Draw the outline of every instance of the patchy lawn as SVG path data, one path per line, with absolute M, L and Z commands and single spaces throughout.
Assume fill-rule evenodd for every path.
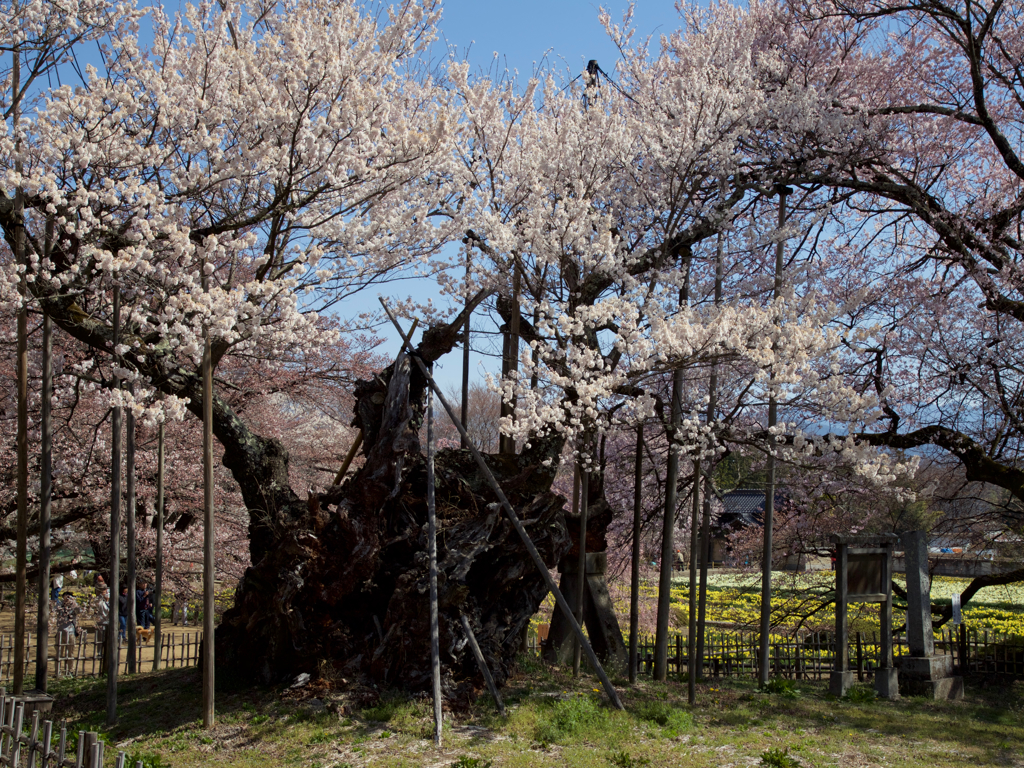
M 70 730 L 98 730 L 106 741 L 151 768 L 192 766 L 346 768 L 364 766 L 485 768 L 503 766 L 572 766 L 582 768 L 662 766 L 761 766 L 937 768 L 944 766 L 1024 766 L 1024 681 L 969 685 L 963 702 L 937 702 L 916 698 L 876 702 L 865 685 L 847 701 L 830 700 L 823 683 L 778 683 L 773 694 L 760 693 L 751 680 L 710 681 L 699 686 L 697 707 L 687 707 L 685 683 L 675 681 L 662 685 L 644 681 L 633 689 L 616 680 L 627 711 L 609 709 L 594 677 L 585 676 L 576 681 L 562 671 L 525 659 L 522 671 L 504 692 L 509 714 L 503 721 L 486 695 L 465 713 L 446 714 L 442 748 L 433 745 L 431 702 L 394 692 L 305 690 L 225 688 L 217 693 L 217 726 L 208 732 L 200 726 L 201 676 L 197 669 L 141 674 L 119 682 L 119 725 L 105 729 L 105 680 L 56 681 L 55 719 L 67 718 Z

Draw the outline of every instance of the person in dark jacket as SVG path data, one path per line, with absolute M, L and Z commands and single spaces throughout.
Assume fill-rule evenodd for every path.
M 122 641 L 127 641 L 127 617 L 129 609 L 129 605 L 128 586 L 123 586 L 118 601 L 119 636 Z
M 152 593 L 149 589 L 147 582 L 143 582 L 140 589 L 136 590 L 136 613 L 137 625 L 148 630 L 154 619 L 152 610 L 153 608 Z

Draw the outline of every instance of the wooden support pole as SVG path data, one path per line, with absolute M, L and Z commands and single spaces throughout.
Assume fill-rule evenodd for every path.
M 698 526 L 700 510 L 700 459 L 693 461 L 692 504 L 692 511 L 690 525 L 689 597 L 688 636 L 687 648 L 688 656 L 688 703 L 692 705 L 696 703 L 697 651 L 696 635 L 697 631 L 697 571 L 698 549 Z
M 582 644 L 589 662 L 601 681 L 605 691 L 613 705 L 618 709 L 624 709 L 623 705 L 589 642 L 583 634 L 581 627 L 575 620 L 571 608 L 552 577 L 543 559 L 533 543 L 503 491 L 481 455 L 421 359 L 416 355 L 408 336 L 404 334 L 384 300 L 379 298 L 389 318 L 401 335 L 405 346 L 426 380 L 429 387 L 437 396 L 453 424 L 467 440 L 467 445 L 474 459 L 534 562 L 559 608 L 564 614 L 573 631 Z
M 163 553 L 164 541 L 164 510 L 165 432 L 164 423 L 161 419 L 158 429 L 157 460 L 156 519 L 156 563 L 154 593 L 155 619 L 153 671 L 160 670 L 162 643 L 163 643 L 162 626 Z
M 111 415 L 111 500 L 110 523 L 110 579 L 109 583 L 110 601 L 106 642 L 107 660 L 106 723 L 113 726 L 117 721 L 117 679 L 119 663 L 119 628 L 120 554 L 119 543 L 121 488 L 121 448 L 122 416 L 119 401 L 113 407 Z M 114 351 L 114 373 L 112 377 L 115 389 L 121 388 L 117 371 L 120 361 L 117 349 L 119 344 L 120 316 L 120 287 L 114 286 L 112 343 Z
M 17 264 L 23 268 L 19 283 L 21 299 L 17 314 L 16 365 L 17 412 L 16 443 L 17 462 L 16 477 L 16 559 L 15 621 L 13 690 L 15 695 L 20 695 L 24 688 L 27 574 L 28 424 L 27 406 L 28 398 L 27 312 L 28 289 L 27 285 L 28 267 L 25 256 L 25 239 L 23 213 L 24 200 L 21 186 L 15 190 L 14 203 L 15 231 L 14 257 Z M 20 155 L 21 140 L 20 117 L 20 49 L 15 45 L 11 76 L 13 100 L 12 109 L 12 123 L 15 134 L 16 171 L 21 174 L 22 166 Z
M 130 407 L 125 415 L 126 449 L 125 462 L 126 486 L 126 561 L 128 593 L 127 608 L 127 673 L 137 673 L 136 599 L 137 579 L 136 565 L 135 488 L 135 417 Z M 129 383 L 129 392 L 134 389 Z
M 490 692 L 502 717 L 506 715 L 505 707 L 491 673 L 466 616 L 461 614 L 461 622 L 470 646 L 479 668 L 484 678 Z
M 343 461 L 342 465 L 337 474 L 334 480 L 334 485 L 339 485 L 342 481 L 359 449 L 363 440 L 363 431 L 359 430 L 352 445 Z
M 641 527 L 644 429 L 641 421 L 637 426 L 634 472 L 634 490 L 630 598 L 629 667 L 628 673 L 630 685 L 635 683 L 638 671 L 639 576 L 639 567 L 641 555 Z
M 777 423 L 778 402 L 774 392 L 775 373 L 773 369 L 769 379 L 768 438 L 767 478 L 763 524 L 762 585 L 760 615 L 760 633 L 759 648 L 760 670 L 759 683 L 763 687 L 768 683 L 769 675 L 770 626 L 772 582 L 773 527 L 776 461 L 776 450 L 772 431 Z M 780 233 L 776 248 L 776 256 L 773 301 L 778 302 L 782 294 L 785 245 L 780 231 L 786 222 L 786 201 L 789 188 L 780 186 L 778 221 Z M 773 352 L 777 345 L 773 343 Z
M 213 728 L 214 655 L 213 628 L 214 592 L 216 573 L 213 555 L 214 530 L 213 511 L 213 355 L 210 342 L 210 328 L 203 329 L 203 641 L 203 728 Z M 204 271 L 204 289 L 206 278 Z
M 439 639 L 438 579 L 437 562 L 437 528 L 435 498 L 435 487 L 434 454 L 435 450 L 433 420 L 433 392 L 427 392 L 427 492 L 429 587 L 430 613 L 431 655 L 434 719 L 435 723 L 434 742 L 440 747 L 442 734 L 442 704 Z
M 576 621 L 582 627 L 585 619 L 586 555 L 586 534 L 588 510 L 589 484 L 589 468 L 583 464 L 577 464 L 577 471 L 580 478 L 580 531 L 578 543 L 578 569 L 576 589 Z M 581 657 L 581 649 L 578 639 L 574 642 L 573 663 L 573 677 L 579 676 Z
M 49 590 L 51 555 L 52 458 L 52 322 L 49 315 L 44 314 L 43 322 L 41 415 L 41 464 L 39 532 L 37 636 L 35 686 L 37 690 L 46 693 L 48 684 Z
M 214 727 L 214 688 L 215 664 L 214 645 L 215 575 L 214 546 L 215 534 L 214 524 L 213 446 L 213 371 L 211 341 L 209 327 L 204 328 L 204 344 L 202 360 L 203 435 L 204 532 L 203 603 L 203 663 L 202 712 L 203 728 Z M 207 290 L 207 279 L 204 269 L 203 286 Z
M 471 350 L 470 346 L 471 334 L 471 312 L 467 311 L 464 326 L 463 362 L 462 369 L 461 394 L 461 420 L 464 425 L 468 424 L 469 371 Z M 466 297 L 465 306 L 467 310 L 470 306 L 469 282 L 471 274 L 471 264 L 470 249 L 466 250 Z M 466 439 L 460 436 L 460 447 L 465 450 L 468 446 Z

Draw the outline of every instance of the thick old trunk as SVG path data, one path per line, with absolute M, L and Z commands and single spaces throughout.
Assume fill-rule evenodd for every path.
M 379 376 L 357 388 L 356 425 L 363 429 L 366 464 L 346 482 L 302 504 L 301 513 L 273 514 L 261 557 L 247 572 L 216 637 L 218 662 L 268 682 L 327 671 L 425 691 L 430 685 L 428 578 L 426 550 L 425 465 L 418 438 L 425 392 L 424 379 L 405 356 Z M 466 450 L 442 450 L 436 457 L 436 480 L 441 657 L 446 696 L 460 698 L 483 684 L 464 636 L 460 616 L 466 614 L 499 686 L 506 679 L 518 649 L 520 633 L 547 593 L 544 582 Z M 550 457 L 555 467 L 561 443 L 540 441 L 520 456 L 490 456 L 487 461 L 547 563 L 553 567 L 570 547 L 561 498 L 549 491 L 554 472 L 541 463 Z M 447 338 L 434 350 L 429 335 L 419 351 L 428 362 L 452 343 Z
M 287 452 L 278 440 L 254 434 L 223 399 L 213 398 L 214 434 L 224 448 L 223 461 L 238 484 L 250 516 L 249 535 L 252 562 L 216 635 L 218 666 L 235 669 L 250 680 L 270 682 L 329 671 L 422 690 L 430 685 L 426 542 L 425 466 L 418 439 L 426 386 L 416 367 L 403 359 L 357 389 L 356 424 L 364 431 L 365 466 L 347 481 L 325 493 L 302 500 L 289 485 Z M 518 647 L 519 634 L 546 594 L 544 582 L 467 451 L 440 451 L 436 459 L 441 656 L 447 697 L 462 697 L 483 685 L 460 625 L 465 613 L 499 685 L 505 680 Z M 549 492 L 562 443 L 556 440 L 538 440 L 520 456 L 488 456 L 490 467 L 548 565 L 554 567 L 570 546 L 561 498 Z M 126 352 L 123 360 L 162 392 L 189 399 L 189 409 L 198 416 L 203 411 L 199 372 L 184 367 L 155 339 Z M 76 310 L 70 299 L 51 297 L 41 301 L 60 328 L 97 350 L 111 350 L 112 328 Z M 480 293 L 451 324 L 427 330 L 416 352 L 429 365 L 457 345 L 465 316 L 486 296 Z

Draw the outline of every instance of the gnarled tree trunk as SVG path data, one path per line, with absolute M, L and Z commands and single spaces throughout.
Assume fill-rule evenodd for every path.
M 426 550 L 426 470 L 417 435 L 423 416 L 425 382 L 415 365 L 404 355 L 381 375 L 357 387 L 356 424 L 364 431 L 365 466 L 340 486 L 274 513 L 253 516 L 253 563 L 239 586 L 234 607 L 228 610 L 216 635 L 218 662 L 271 682 L 320 671 L 325 663 L 346 676 L 367 676 L 377 681 L 426 691 L 430 685 L 428 578 Z M 466 614 L 499 686 L 506 679 L 519 646 L 520 633 L 547 593 L 543 581 L 467 450 L 441 450 L 436 457 L 436 479 L 441 657 L 446 696 L 460 697 L 483 684 L 460 625 L 460 614 Z M 558 440 L 540 440 L 519 456 L 488 456 L 488 463 L 548 565 L 553 567 L 571 546 L 563 512 L 564 499 L 549 491 L 561 444 Z M 430 363 L 452 342 L 437 332 L 427 335 L 418 352 Z

